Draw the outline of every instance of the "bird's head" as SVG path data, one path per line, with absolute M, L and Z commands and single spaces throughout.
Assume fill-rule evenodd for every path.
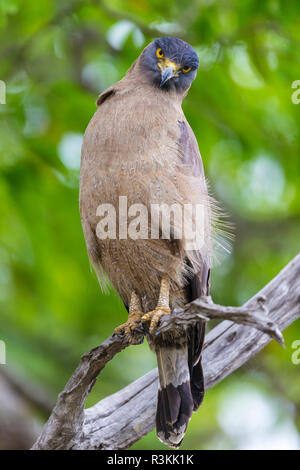
M 139 61 L 142 72 L 153 85 L 160 88 L 165 91 L 173 90 L 179 93 L 186 92 L 195 78 L 199 64 L 198 56 L 193 48 L 187 43 L 180 39 L 172 37 L 165 37 L 156 39 L 147 46 L 142 53 Z

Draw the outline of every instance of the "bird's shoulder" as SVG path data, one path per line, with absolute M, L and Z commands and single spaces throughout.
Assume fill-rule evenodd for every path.
M 128 96 L 130 89 L 128 85 L 128 81 L 125 75 L 122 79 L 108 87 L 108 88 L 101 92 L 97 99 L 96 104 L 99 107 L 105 103 L 109 103 L 116 102 L 116 100 L 111 99 L 116 97 L 118 98 L 127 94 Z
M 191 127 L 186 119 L 184 115 L 180 118 L 177 121 L 179 136 L 178 141 L 180 158 L 183 165 L 191 168 L 194 176 L 204 176 L 204 171 L 203 164 L 198 145 L 197 140 Z

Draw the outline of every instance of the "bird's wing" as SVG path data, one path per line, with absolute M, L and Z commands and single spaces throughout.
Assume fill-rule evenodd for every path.
M 183 163 L 189 167 L 194 177 L 204 178 L 204 170 L 202 161 L 197 142 L 193 132 L 187 122 L 183 121 L 178 121 L 179 131 L 179 138 L 178 142 L 180 150 L 180 155 Z
M 194 411 L 200 406 L 204 395 L 204 384 L 201 361 L 201 353 L 204 341 L 205 333 L 205 321 L 200 321 L 194 326 L 189 328 L 188 332 L 189 336 L 188 352 L 189 362 L 191 390 L 194 402 Z M 204 170 L 202 161 L 197 142 L 192 130 L 184 121 L 179 121 L 180 135 L 179 140 L 180 154 L 183 164 L 189 167 L 191 174 L 199 179 L 199 184 L 203 185 L 204 179 Z M 201 260 L 199 270 L 191 277 L 188 280 L 185 288 L 187 301 L 190 302 L 203 295 L 209 295 L 210 284 L 210 267 L 205 259 L 203 260 L 199 251 L 194 255 Z
M 182 121 L 178 121 L 180 132 L 178 141 L 179 147 L 179 152 L 182 163 L 184 166 L 188 167 L 190 174 L 198 180 L 199 180 L 199 191 L 203 191 L 203 187 L 207 193 L 203 164 L 196 139 L 192 130 L 186 122 Z M 195 252 L 195 257 L 199 258 L 200 262 L 200 267 L 199 272 L 195 273 L 196 279 L 193 280 L 193 285 L 189 291 L 188 299 L 190 302 L 201 295 L 209 295 L 209 288 L 208 284 L 210 267 L 207 259 L 203 259 L 200 251 Z M 207 198 L 207 204 L 209 204 L 209 198 Z

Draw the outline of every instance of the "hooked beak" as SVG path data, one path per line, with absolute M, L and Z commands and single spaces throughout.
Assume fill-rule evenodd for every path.
M 162 69 L 161 72 L 161 78 L 160 87 L 161 87 L 170 79 L 176 75 L 176 71 L 175 71 L 173 66 L 171 65 L 167 67 Z

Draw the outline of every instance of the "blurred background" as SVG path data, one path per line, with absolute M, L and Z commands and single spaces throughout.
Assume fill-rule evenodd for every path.
M 300 78 L 300 6 L 298 0 L 244 0 L 170 0 L 166 2 L 155 0 L 43 0 L 0 0 L 0 79 L 6 83 L 6 104 L 0 104 L 0 197 L 1 203 L 0 236 L 0 338 L 6 345 L 6 365 L 0 365 L 0 449 L 29 448 L 44 423 L 58 394 L 75 368 L 82 353 L 103 341 L 127 315 L 117 295 L 111 290 L 108 296 L 101 294 L 95 274 L 91 272 L 81 227 L 78 206 L 80 151 L 83 133 L 96 108 L 95 103 L 98 94 L 123 76 L 144 47 L 155 37 L 173 35 L 187 40 L 199 54 L 200 65 L 198 75 L 182 107 L 196 135 L 212 191 L 235 225 L 235 239 L 231 254 L 213 268 L 212 295 L 215 302 L 227 305 L 240 305 L 270 281 L 299 251 L 300 227 L 300 162 L 300 105 L 292 103 L 292 83 Z M 285 331 L 286 350 L 273 341 L 263 352 L 209 391 L 199 412 L 193 415 L 182 449 L 300 449 L 300 366 L 291 362 L 293 340 L 300 340 L 299 320 Z M 155 358 L 145 345 L 127 348 L 106 367 L 88 399 L 88 407 L 155 367 Z M 164 449 L 153 431 L 134 445 L 134 449 Z

